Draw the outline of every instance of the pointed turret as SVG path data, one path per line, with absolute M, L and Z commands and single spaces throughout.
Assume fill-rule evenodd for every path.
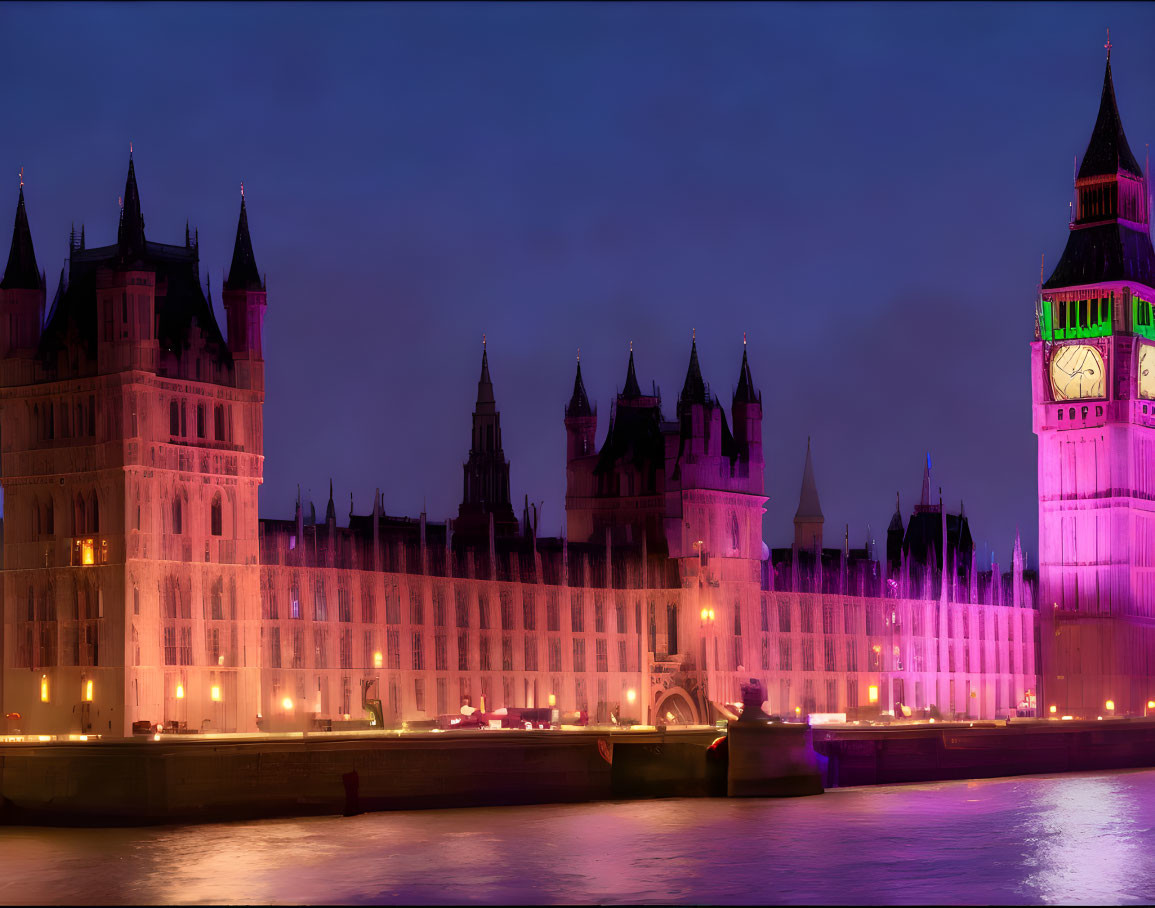
M 744 333 L 743 344 L 743 353 L 738 384 L 733 397 L 733 403 L 760 403 L 760 394 L 756 392 L 749 368 L 745 335 Z
M 808 437 L 807 448 L 798 507 L 794 517 L 795 533 L 795 546 L 801 550 L 821 549 L 824 518 L 821 507 L 814 474 L 810 442 Z
M 145 248 L 144 222 L 131 150 L 122 205 L 120 226 L 118 234 L 118 245 L 121 256 L 126 259 L 143 256 Z
M 330 483 L 330 492 L 326 510 L 325 519 L 327 523 L 330 521 L 335 521 L 335 505 L 333 495 L 333 482 L 331 478 Z
M 222 300 L 225 308 L 228 331 L 228 344 L 236 362 L 238 383 L 243 387 L 263 388 L 264 377 L 263 356 L 263 319 L 267 304 L 266 287 L 257 270 L 249 230 L 244 188 L 242 183 L 240 211 L 231 265 L 223 286 Z M 199 244 L 199 238 L 194 241 L 194 245 Z
M 566 419 L 583 418 L 592 415 L 592 411 L 584 385 L 581 371 L 579 354 L 577 365 L 573 392 L 570 400 L 565 409 L 565 415 Z
M 923 508 L 929 508 L 931 504 L 930 496 L 931 482 L 930 476 L 931 462 L 929 451 L 926 456 L 926 462 L 924 468 L 919 506 Z
M 483 334 L 483 352 L 481 364 L 481 372 L 478 384 L 477 404 L 493 404 L 495 400 L 488 364 L 486 342 L 485 336 Z
M 1098 114 L 1092 134 L 1077 174 L 1078 179 L 1099 176 L 1113 176 L 1121 172 L 1128 173 L 1140 179 L 1144 178 L 1144 172 L 1132 153 L 1122 126 L 1116 100 L 1109 53 L 1108 53 Z
M 692 344 L 687 372 L 683 387 L 678 399 L 678 409 L 681 414 L 690 406 L 696 404 L 704 404 L 708 401 L 705 383 L 702 376 L 696 348 L 696 331 L 692 338 Z
M 641 397 L 642 395 L 637 379 L 635 369 L 632 340 L 631 340 L 626 381 L 619 397 L 623 399 L 633 399 Z
M 454 532 L 463 536 L 487 537 L 490 530 L 490 517 L 494 517 L 494 531 L 501 536 L 515 535 L 518 530 L 518 522 L 512 509 L 509 486 L 509 465 L 502 448 L 500 415 L 496 407 L 492 381 L 489 370 L 486 339 L 483 334 L 483 351 L 476 403 L 472 419 L 472 439 L 468 461 L 464 464 L 463 495 L 458 516 L 454 523 Z
M 256 265 L 249 230 L 243 184 L 242 185 L 240 210 L 236 236 L 230 269 L 225 284 L 225 290 L 264 291 L 265 288 Z
M 26 211 L 23 187 L 21 182 L 16 211 L 10 250 L 5 270 L 0 285 L 0 290 L 43 290 L 45 285 L 37 264 Z

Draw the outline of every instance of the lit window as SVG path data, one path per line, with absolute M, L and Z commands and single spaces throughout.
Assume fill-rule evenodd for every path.
M 870 685 L 868 688 L 868 701 L 873 704 L 878 702 L 879 688 L 875 685 Z
M 184 686 L 178 683 L 176 687 L 175 695 L 176 699 L 183 699 L 185 695 Z
M 220 687 L 217 685 L 213 685 L 211 688 L 211 701 L 220 701 L 221 699 Z
M 40 686 L 40 696 L 41 702 L 49 702 L 49 683 L 46 675 L 42 675 Z
M 86 680 L 84 684 L 83 695 L 83 700 L 87 702 L 92 702 L 93 698 L 94 684 L 93 680 Z

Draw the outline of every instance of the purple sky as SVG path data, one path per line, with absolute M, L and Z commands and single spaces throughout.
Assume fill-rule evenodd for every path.
M 1005 563 L 1017 526 L 1034 563 L 1037 534 L 1035 442 L 1030 423 L 1029 346 L 1040 253 L 1053 266 L 1065 240 L 1074 153 L 1083 153 L 1098 108 L 1106 26 L 1112 27 L 1114 80 L 1125 128 L 1138 157 L 1155 135 L 1155 7 L 1142 4 L 915 5 L 219 5 L 0 5 L 0 84 L 6 85 L 0 163 L 0 225 L 5 250 L 21 165 L 38 258 L 54 289 L 71 224 L 85 222 L 90 245 L 112 242 L 131 139 L 150 239 L 181 242 L 186 218 L 200 230 L 202 259 L 219 306 L 221 273 L 229 261 L 243 179 L 258 265 L 268 273 L 266 447 L 262 516 L 290 516 L 298 481 L 322 510 L 331 475 L 342 516 L 351 490 L 362 513 L 380 485 L 389 513 L 455 515 L 485 332 L 518 515 L 523 493 L 544 503 L 543 532 L 557 533 L 564 515 L 564 406 L 579 345 L 587 388 L 600 407 L 599 444 L 632 338 L 642 385 L 656 379 L 671 417 L 696 327 L 704 376 L 728 406 L 748 330 L 753 377 L 764 393 L 768 543 L 789 542 L 808 435 L 829 535 L 861 544 L 868 522 L 881 542 L 898 489 L 907 513 L 917 494 L 927 449 L 949 505 L 964 499 L 978 546 L 990 543 Z

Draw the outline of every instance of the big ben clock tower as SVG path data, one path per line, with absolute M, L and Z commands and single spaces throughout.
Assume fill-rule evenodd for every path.
M 1147 180 L 1125 137 L 1116 103 L 1109 52 L 1098 116 L 1076 176 L 1074 209 L 1068 240 L 1059 263 L 1041 288 L 1032 353 L 1033 429 L 1037 435 L 1040 545 L 1040 610 L 1043 713 L 1075 716 L 1142 715 L 1147 701 L 1155 697 L 1155 326 L 1155 256 L 1150 239 Z

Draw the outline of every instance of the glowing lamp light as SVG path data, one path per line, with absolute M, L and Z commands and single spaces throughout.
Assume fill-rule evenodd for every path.
M 878 703 L 878 684 L 872 684 L 866 690 L 866 699 L 873 703 Z
M 42 675 L 40 686 L 40 696 L 41 702 L 49 702 L 49 683 L 46 675 Z
M 548 695 L 548 704 L 551 708 L 556 706 L 556 696 L 552 693 Z
M 708 617 L 711 622 L 715 619 L 715 613 L 714 609 L 710 608 L 709 611 Z
M 1147 703 L 1147 708 L 1150 709 L 1155 709 L 1155 700 L 1149 700 Z
M 282 701 L 283 708 L 287 711 L 291 711 L 293 708 L 293 700 L 289 697 L 285 697 Z
M 1054 715 L 1057 711 L 1057 706 L 1052 704 L 1049 708 L 1049 713 Z
M 1115 705 L 1114 701 L 1110 699 L 1106 701 L 1105 706 L 1108 711 L 1112 711 L 1115 709 Z
M 800 706 L 796 706 L 795 709 L 796 716 L 800 716 L 802 711 Z
M 211 688 L 211 701 L 220 701 L 221 699 L 220 687 L 217 685 L 213 685 Z
M 93 699 L 94 687 L 94 682 L 91 680 L 86 680 L 83 692 L 83 700 L 90 703 Z
M 89 538 L 81 541 L 81 561 L 82 565 L 89 566 L 94 565 L 95 561 L 94 556 L 94 543 L 93 539 Z
M 373 660 L 375 668 L 381 668 L 383 665 L 383 660 L 382 653 L 378 651 L 373 654 Z
M 218 656 L 218 665 L 223 667 L 224 663 L 224 656 L 223 654 Z
M 175 694 L 176 699 L 182 699 L 185 697 L 185 693 L 183 684 L 177 684 Z
M 635 703 L 636 697 L 636 691 L 633 689 L 629 689 L 626 694 L 627 701 L 631 704 Z

